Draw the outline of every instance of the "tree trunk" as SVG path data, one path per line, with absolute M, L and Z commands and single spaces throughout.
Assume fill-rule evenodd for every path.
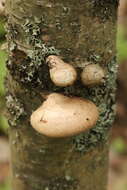
M 75 0 L 42 0 L 27 0 L 23 1 L 19 0 L 7 0 L 8 23 L 7 28 L 8 33 L 9 57 L 7 64 L 8 71 L 6 80 L 8 117 L 10 128 L 9 135 L 10 139 L 13 189 L 18 190 L 107 190 L 108 158 L 108 144 L 111 126 L 114 119 L 114 108 L 116 83 L 115 85 L 117 67 L 116 60 L 116 28 L 118 0 L 93 0 L 89 1 Z M 97 105 L 100 114 L 98 122 L 94 128 L 84 133 L 73 137 L 61 138 L 51 138 L 41 135 L 32 128 L 30 124 L 30 114 L 42 104 L 43 100 L 41 94 L 47 92 L 56 92 L 64 94 L 67 96 L 78 96 L 91 100 Z M 73 86 L 66 87 L 58 87 L 53 84 L 50 78 L 48 66 L 45 63 L 45 58 L 50 55 L 60 55 L 63 60 L 71 64 L 76 68 L 78 75 L 78 79 Z M 106 75 L 104 83 L 95 87 L 86 87 L 81 83 L 80 76 L 81 72 L 88 62 L 100 65 L 105 71 Z

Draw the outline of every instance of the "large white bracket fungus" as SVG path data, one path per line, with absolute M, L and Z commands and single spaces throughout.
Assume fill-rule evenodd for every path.
M 83 70 L 81 74 L 81 78 L 82 82 L 85 86 L 90 86 L 90 87 L 102 84 L 104 82 L 105 74 L 104 70 L 103 69 L 100 65 L 96 64 L 90 64 L 86 66 Z
M 77 97 L 68 97 L 58 93 L 53 93 L 47 96 L 47 100 L 43 102 L 43 104 L 37 110 L 32 113 L 31 118 L 31 124 L 34 129 L 40 133 L 47 136 L 52 137 L 57 137 L 55 138 L 62 137 L 66 137 L 75 135 L 84 132 L 93 127 L 96 123 L 99 115 L 98 110 L 95 104 L 89 100 Z
M 57 86 L 64 87 L 72 85 L 75 81 L 77 77 L 77 73 L 75 69 L 74 69 L 72 65 L 65 63 L 60 57 L 52 55 L 51 55 L 47 57 L 46 62 L 48 63 L 50 70 L 49 69 L 50 75 L 50 77 L 53 83 Z

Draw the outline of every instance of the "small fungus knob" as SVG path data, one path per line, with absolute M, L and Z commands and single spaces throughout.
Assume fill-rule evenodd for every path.
M 57 86 L 64 87 L 72 85 L 75 81 L 77 77 L 77 73 L 75 69 L 71 65 L 66 63 L 57 56 L 52 55 L 50 56 L 46 59 L 46 61 L 48 64 L 50 68 L 49 73 L 50 71 L 50 77 L 53 83 Z
M 82 82 L 85 86 L 94 86 L 102 84 L 104 82 L 105 74 L 105 73 L 102 67 L 97 64 L 90 64 L 86 66 L 83 70 L 81 74 L 81 78 Z

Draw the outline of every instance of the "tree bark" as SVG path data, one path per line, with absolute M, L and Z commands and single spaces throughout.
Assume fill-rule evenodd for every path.
M 18 190 L 94 190 L 107 190 L 108 158 L 109 140 L 111 125 L 114 119 L 114 110 L 117 68 L 116 59 L 116 28 L 118 0 L 88 0 L 84 1 L 80 0 L 42 0 L 27 0 L 23 1 L 19 0 L 7 0 L 8 23 L 7 28 L 8 33 L 9 57 L 7 64 L 8 71 L 6 80 L 7 94 L 6 98 L 8 111 L 8 119 L 10 126 L 9 134 L 10 140 L 13 189 Z M 79 96 L 93 101 L 98 107 L 100 115 L 96 126 L 90 130 L 77 136 L 65 138 L 49 138 L 38 133 L 30 126 L 30 116 L 44 101 L 41 95 L 46 92 L 56 92 L 64 94 L 68 96 Z M 59 55 L 67 62 L 73 65 L 76 69 L 78 73 L 78 79 L 75 84 L 69 87 L 56 87 L 50 79 L 48 66 L 45 64 L 45 60 L 48 55 Z M 81 72 L 88 62 L 98 64 L 106 71 L 105 81 L 102 85 L 89 88 L 82 85 L 80 78 Z

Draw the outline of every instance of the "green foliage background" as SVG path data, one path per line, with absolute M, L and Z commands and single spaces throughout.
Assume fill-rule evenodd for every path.
M 4 96 L 5 94 L 4 82 L 4 78 L 6 74 L 6 71 L 5 64 L 7 57 L 7 53 L 4 51 L 0 49 L 0 133 L 1 131 L 5 132 L 7 128 L 7 122 L 3 114 L 5 106 Z M 5 33 L 4 24 L 4 20 L 1 20 L 0 23 L 0 48 L 2 44 L 5 43 Z

